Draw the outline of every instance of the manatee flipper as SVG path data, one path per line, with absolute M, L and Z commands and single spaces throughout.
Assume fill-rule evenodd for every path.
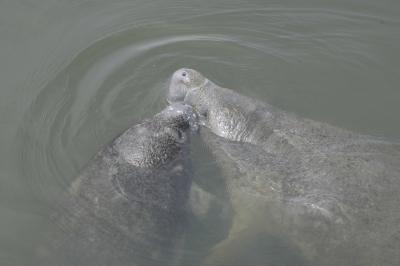
M 206 220 L 209 214 L 214 210 L 211 209 L 218 210 L 221 212 L 230 212 L 230 208 L 229 204 L 211 193 L 205 190 L 201 187 L 195 183 L 192 183 L 188 201 L 189 205 L 189 210 L 196 219 L 200 221 Z M 226 217 L 228 214 L 226 213 Z
M 251 144 L 230 141 L 215 135 L 204 127 L 201 132 L 201 137 L 210 149 L 222 171 L 224 176 L 229 176 L 230 180 L 227 185 L 231 195 L 230 199 L 234 209 L 233 220 L 228 236 L 214 247 L 204 262 L 205 266 L 220 265 L 304 265 L 299 251 L 278 235 L 280 230 L 278 224 L 282 215 L 279 210 L 280 206 L 279 195 L 273 191 L 278 191 L 280 184 L 277 174 L 271 166 L 269 183 L 257 185 L 256 179 L 265 177 L 265 171 L 254 166 L 258 164 L 267 166 L 274 162 L 275 158 L 267 156 L 264 149 Z M 256 187 L 249 189 L 247 179 L 251 176 Z M 283 252 L 286 256 L 278 256 Z M 254 193 L 253 189 L 258 190 L 258 193 Z
M 230 193 L 230 198 L 234 211 L 233 222 L 227 238 L 214 247 L 206 261 L 206 265 L 253 265 L 246 262 L 254 261 L 248 256 L 259 255 L 254 265 L 261 262 L 265 265 L 298 265 L 309 264 L 309 260 L 313 258 L 317 252 L 314 245 L 308 245 L 307 239 L 313 243 L 321 242 L 316 238 L 324 238 L 334 235 L 337 227 L 330 219 L 330 212 L 315 205 L 307 204 L 301 196 L 298 201 L 287 201 L 293 195 L 290 178 L 298 167 L 295 162 L 296 156 L 294 153 L 288 162 L 285 152 L 282 156 L 266 152 L 262 147 L 247 143 L 230 141 L 215 135 L 206 129 L 202 129 L 201 137 L 210 149 L 222 171 L 223 175 L 228 178 L 227 189 Z M 279 246 L 284 254 L 278 254 L 275 244 Z M 296 189 L 304 190 L 298 183 Z M 279 259 L 287 259 L 287 261 L 279 261 Z
M 298 266 L 305 265 L 309 265 L 303 251 L 283 231 L 283 227 L 279 224 L 280 220 L 284 214 L 279 209 L 277 202 L 271 202 L 270 206 L 257 206 L 269 209 L 268 211 L 258 212 L 253 209 L 255 206 L 241 206 L 241 209 L 235 209 L 236 212 L 233 221 L 232 226 L 226 239 L 214 246 L 204 261 L 203 266 L 240 266 L 244 265 L 248 266 L 289 265 L 294 265 Z M 269 217 L 266 213 L 272 214 Z
M 271 234 L 267 232 L 248 229 L 237 234 L 235 238 L 229 238 L 218 244 L 204 262 L 202 266 L 240 266 L 244 265 L 249 266 L 258 266 L 281 265 L 285 266 L 294 265 L 299 266 L 304 265 L 308 265 L 305 260 L 301 255 L 301 252 L 284 239 L 274 234 Z

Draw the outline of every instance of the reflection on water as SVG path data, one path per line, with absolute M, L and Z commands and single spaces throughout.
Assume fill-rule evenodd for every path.
M 400 133 L 398 120 L 400 92 L 398 88 L 400 33 L 399 8 L 396 1 L 338 1 L 328 4 L 310 0 L 302 0 L 295 3 L 255 1 L 195 1 L 185 2 L 176 0 L 156 1 L 90 1 L 23 0 L 0 2 L 0 114 L 0 157 L 0 265 L 30 265 L 38 240 L 45 231 L 59 229 L 51 215 L 64 207 L 54 203 L 60 193 L 66 191 L 80 170 L 101 147 L 125 129 L 160 111 L 166 105 L 165 92 L 169 77 L 173 71 L 183 66 L 194 67 L 219 84 L 301 115 L 384 138 L 398 141 Z M 230 212 L 211 207 L 210 215 L 199 220 L 194 218 L 187 232 L 186 246 L 182 249 L 184 265 L 197 265 L 217 242 L 225 237 L 230 227 Z M 240 250 L 244 264 L 254 264 L 268 257 L 272 265 L 300 265 L 303 260 L 296 250 L 279 235 L 264 235 L 249 239 L 249 250 Z M 201 143 L 194 143 L 195 183 L 228 205 L 224 185 L 214 161 Z

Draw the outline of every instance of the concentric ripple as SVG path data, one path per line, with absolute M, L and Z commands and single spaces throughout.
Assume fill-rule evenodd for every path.
M 165 12 L 165 22 L 135 24 L 135 18 L 124 15 L 124 23 L 105 29 L 103 24 L 99 29 L 103 36 L 85 40 L 70 39 L 81 43 L 80 52 L 57 59 L 68 63 L 48 77 L 35 97 L 25 100 L 30 104 L 20 124 L 18 139 L 18 152 L 23 174 L 23 182 L 28 185 L 34 195 L 45 203 L 50 204 L 59 191 L 66 191 L 80 170 L 97 151 L 125 129 L 156 113 L 166 105 L 165 94 L 169 77 L 175 70 L 183 66 L 197 69 L 217 83 L 300 114 L 364 132 L 391 137 L 400 131 L 398 126 L 388 122 L 397 118 L 398 102 L 394 96 L 400 96 L 399 91 L 393 93 L 393 88 L 398 86 L 397 77 L 394 73 L 398 48 L 394 46 L 387 46 L 387 42 L 400 43 L 399 21 L 391 17 L 383 18 L 375 14 L 353 12 L 319 8 L 262 8 L 256 7 L 211 10 L 176 14 L 172 8 Z M 210 164 L 210 159 L 199 157 L 195 162 L 199 171 L 197 178 L 204 174 Z M 113 18 L 104 11 L 105 21 Z M 383 69 L 387 64 L 394 66 L 387 71 Z M 377 87 L 390 93 L 376 92 Z M 203 242 L 196 245 L 208 246 Z

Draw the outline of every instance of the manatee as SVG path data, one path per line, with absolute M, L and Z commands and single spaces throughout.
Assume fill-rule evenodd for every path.
M 261 235 L 277 237 L 289 243 L 291 253 L 301 254 L 301 260 L 290 265 L 304 264 L 309 265 L 400 265 L 400 171 L 400 144 L 351 132 L 328 124 L 300 117 L 229 89 L 220 87 L 195 70 L 189 69 L 180 69 L 173 74 L 167 96 L 169 103 L 182 101 L 193 106 L 200 116 L 200 122 L 204 127 L 201 131 L 202 138 L 211 151 L 222 170 L 235 214 L 229 236 L 215 247 L 207 260 L 206 265 L 275 265 L 271 259 L 275 256 L 264 249 L 254 255 L 254 250 L 261 245 L 250 245 L 252 237 Z M 253 263 L 242 263 L 241 258 L 247 251 L 259 258 Z
M 188 200 L 191 186 L 191 168 L 189 143 L 192 133 L 198 129 L 197 117 L 190 106 L 178 103 L 169 106 L 152 118 L 130 128 L 102 149 L 86 166 L 71 187 L 69 192 L 60 204 L 61 213 L 54 216 L 57 229 L 47 236 L 48 245 L 42 245 L 38 252 L 41 261 L 40 265 L 167 265 L 174 263 L 178 255 L 174 248 L 180 243 L 185 226 Z

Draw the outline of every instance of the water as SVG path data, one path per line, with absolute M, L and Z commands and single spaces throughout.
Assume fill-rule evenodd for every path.
M 2 0 L 0 4 L 0 198 L 0 265 L 29 265 L 37 241 L 44 229 L 51 227 L 52 199 L 61 191 L 65 191 L 79 171 L 97 150 L 126 128 L 156 113 L 165 106 L 165 91 L 169 77 L 174 70 L 183 66 L 198 69 L 219 85 L 234 89 L 248 96 L 255 97 L 297 114 L 363 133 L 393 140 L 400 140 L 399 106 L 400 42 L 400 6 L 398 1 L 333 1 L 327 2 L 309 0 L 293 1 L 184 1 L 172 0 L 142 1 L 24 0 L 14 1 Z M 210 220 L 208 224 L 194 225 L 190 249 L 195 254 L 201 254 L 220 239 L 228 225 L 223 226 Z M 196 177 L 207 176 L 204 186 L 215 181 L 212 161 L 200 151 L 195 157 Z M 276 259 L 280 257 L 281 244 L 272 245 Z M 215 186 L 213 193 L 223 195 L 222 186 Z

